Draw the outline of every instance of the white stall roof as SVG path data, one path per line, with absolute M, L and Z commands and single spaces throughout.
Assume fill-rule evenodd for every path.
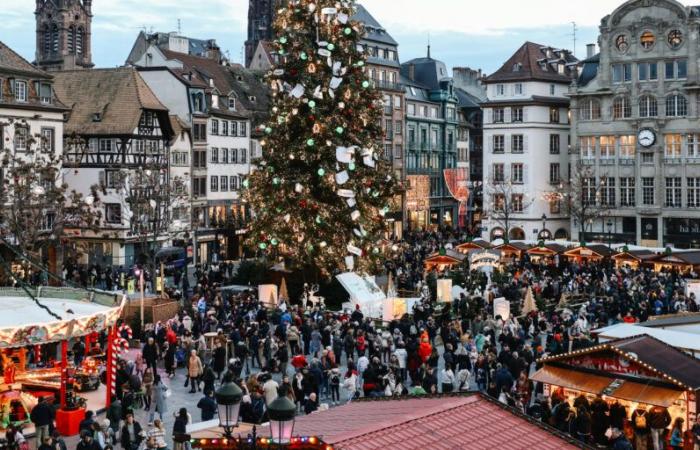
M 28 324 L 39 325 L 55 322 L 59 320 L 52 316 L 44 309 L 40 307 L 29 297 L 0 297 L 0 328 L 6 328 Z M 67 299 L 45 298 L 38 298 L 39 302 L 44 305 L 64 320 L 77 319 L 81 317 L 109 311 L 112 307 L 107 307 L 96 303 Z
M 647 327 L 631 324 L 620 323 L 612 326 L 596 329 L 591 332 L 597 334 L 601 343 L 611 340 L 631 337 L 645 334 L 655 338 L 673 347 L 683 350 L 700 353 L 700 336 L 696 334 Z

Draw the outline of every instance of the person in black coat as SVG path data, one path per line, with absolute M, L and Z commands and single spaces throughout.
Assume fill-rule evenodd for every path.
M 217 404 L 213 397 L 213 391 L 209 390 L 205 390 L 205 394 L 198 402 L 197 406 L 201 411 L 201 419 L 203 422 L 208 421 L 213 419 L 216 413 L 217 409 Z
M 126 450 L 136 450 L 143 439 L 143 431 L 141 426 L 134 418 L 133 414 L 129 413 L 126 417 L 126 421 L 121 430 L 120 442 L 123 449 Z
M 157 369 L 156 365 L 158 356 L 158 348 L 153 338 L 149 337 L 147 342 L 144 346 L 142 350 L 142 355 L 144 360 L 148 366 L 153 368 L 154 373 L 156 373 Z
M 220 342 L 217 342 L 216 347 L 213 354 L 213 369 L 217 376 L 217 380 L 221 379 L 221 374 L 226 367 L 226 349 L 222 346 Z

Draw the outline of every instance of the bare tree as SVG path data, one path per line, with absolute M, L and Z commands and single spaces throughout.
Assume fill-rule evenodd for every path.
M 580 159 L 570 168 L 569 181 L 560 185 L 558 192 L 563 203 L 579 228 L 579 241 L 586 242 L 586 233 L 592 232 L 593 223 L 608 216 L 610 211 L 614 206 L 614 186 L 610 192 L 607 176 L 596 177 L 594 166 L 583 163 Z
M 29 135 L 29 125 L 25 120 L 10 119 L 0 123 L 0 130 L 13 130 L 14 142 L 6 142 L 4 135 L 0 144 L 0 235 L 4 242 L 11 245 L 25 257 L 38 261 L 42 255 L 46 257 L 47 250 L 52 247 L 57 251 L 54 270 L 59 271 L 62 263 L 61 244 L 72 239 L 72 235 L 66 230 L 78 228 L 95 228 L 100 224 L 101 212 L 96 208 L 99 198 L 95 189 L 86 197 L 74 190 L 69 190 L 64 181 L 64 174 L 62 170 L 62 156 L 48 140 L 40 135 Z
M 514 218 L 526 211 L 535 200 L 526 193 L 521 192 L 521 185 L 512 183 L 512 181 L 505 181 L 491 177 L 486 185 L 484 189 L 485 197 L 484 201 L 485 205 L 485 216 L 494 221 L 500 225 L 504 230 L 504 242 L 508 242 L 510 236 L 511 226 Z

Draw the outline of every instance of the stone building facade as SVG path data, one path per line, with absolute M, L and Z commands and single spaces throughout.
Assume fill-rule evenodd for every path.
M 591 168 L 591 182 L 603 188 L 588 200 L 604 210 L 603 216 L 589 224 L 585 231 L 589 239 L 610 240 L 656 247 L 671 245 L 684 248 L 700 248 L 700 131 L 697 120 L 700 114 L 700 75 L 698 70 L 700 7 L 687 7 L 674 0 L 629 0 L 601 20 L 599 41 L 600 53 L 585 60 L 579 78 L 570 91 L 572 102 L 572 165 Z M 581 230 L 581 224 L 572 223 L 572 230 Z
M 35 63 L 39 68 L 50 71 L 63 70 L 69 70 L 93 67 L 91 49 L 92 0 L 36 0 L 36 59 Z

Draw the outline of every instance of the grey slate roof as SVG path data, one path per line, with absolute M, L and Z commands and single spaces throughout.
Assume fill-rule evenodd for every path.
M 410 67 L 414 65 L 414 81 L 424 86 L 428 89 L 435 89 L 439 88 L 439 81 L 450 77 L 444 62 L 426 57 L 409 60 L 401 65 L 401 75 L 409 79 Z
M 366 30 L 365 40 L 386 44 L 394 46 L 398 46 L 398 43 L 389 35 L 384 27 L 361 5 L 357 3 L 356 7 L 356 11 L 352 19 L 364 23 Z
M 677 314 L 658 317 L 660 318 L 653 318 L 647 321 L 637 324 L 640 326 L 654 328 L 659 328 L 678 325 L 687 325 L 700 323 L 700 313 L 685 313 L 681 314 Z
M 458 106 L 461 108 L 480 108 L 480 100 L 468 93 L 462 89 L 455 87 L 454 91 L 458 99 Z
M 579 76 L 578 81 L 578 86 L 585 86 L 589 84 L 597 75 L 598 68 L 600 60 L 600 53 L 592 57 L 587 59 L 582 62 L 582 70 Z

